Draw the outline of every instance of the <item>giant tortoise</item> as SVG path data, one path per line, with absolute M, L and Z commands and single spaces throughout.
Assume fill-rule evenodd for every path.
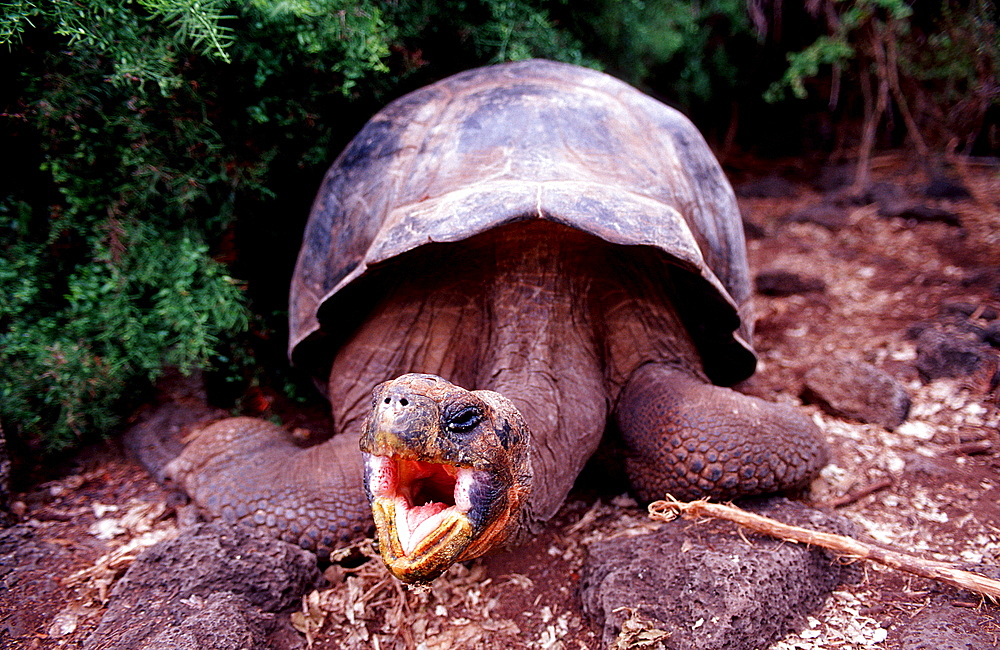
M 827 458 L 817 431 L 804 413 L 727 389 L 752 374 L 750 287 L 741 221 L 731 188 L 701 135 L 682 114 L 601 72 L 536 59 L 471 70 L 405 95 L 374 116 L 332 165 L 315 200 L 290 289 L 290 350 L 291 361 L 325 379 L 337 434 L 325 443 L 301 450 L 274 424 L 249 418 L 230 418 L 203 429 L 168 470 L 199 505 L 218 517 L 266 528 L 278 537 L 324 553 L 375 526 L 381 553 L 392 574 L 410 583 L 432 580 L 450 565 L 519 542 L 554 515 L 603 436 L 614 436 L 625 450 L 625 472 L 638 499 L 712 496 L 724 498 L 795 488 L 809 482 Z

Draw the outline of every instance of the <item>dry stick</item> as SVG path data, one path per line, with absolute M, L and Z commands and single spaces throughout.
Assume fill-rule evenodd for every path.
M 884 55 L 879 62 L 887 78 L 901 114 L 919 155 L 927 165 L 932 164 L 931 152 L 922 135 L 910 110 L 899 80 L 899 69 L 895 38 L 896 24 L 895 19 L 890 19 L 888 26 L 888 35 L 883 30 L 879 30 L 886 45 Z
M 887 549 L 862 542 L 849 537 L 815 531 L 782 523 L 773 519 L 742 510 L 731 505 L 711 503 L 705 500 L 681 502 L 668 495 L 666 500 L 653 502 L 649 507 L 650 517 L 662 521 L 671 521 L 680 515 L 687 519 L 707 517 L 729 520 L 757 532 L 789 541 L 818 546 L 852 558 L 866 559 L 890 567 L 971 591 L 987 598 L 996 603 L 1000 603 L 1000 581 L 974 573 L 957 569 L 950 564 L 925 559 L 899 551 Z
M 833 508 L 839 508 L 856 502 L 865 497 L 892 486 L 893 482 L 892 479 L 885 478 L 866 487 L 857 492 L 845 495 L 825 502 L 819 505 L 824 507 Z
M 875 142 L 875 138 L 878 125 L 887 109 L 890 89 L 888 80 L 879 68 L 875 74 L 878 85 L 875 106 L 871 105 L 871 80 L 868 75 L 862 75 L 862 90 L 865 98 L 862 141 L 859 147 L 859 152 L 853 188 L 854 193 L 860 193 L 866 190 L 870 180 L 870 162 Z M 881 51 L 882 43 L 876 38 L 872 38 L 873 57 L 880 62 L 885 54 Z

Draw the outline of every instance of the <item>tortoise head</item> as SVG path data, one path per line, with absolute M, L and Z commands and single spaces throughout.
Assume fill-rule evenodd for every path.
M 373 392 L 373 409 L 365 422 L 360 444 L 365 463 L 365 487 L 375 521 L 380 552 L 387 567 L 397 578 L 410 583 L 426 583 L 443 573 L 452 563 L 472 559 L 502 545 L 518 526 L 531 486 L 530 433 L 521 415 L 509 400 L 492 391 L 468 391 L 434 375 L 408 374 L 378 385 Z

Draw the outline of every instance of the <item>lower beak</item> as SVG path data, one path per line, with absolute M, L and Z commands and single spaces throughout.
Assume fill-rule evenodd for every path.
M 439 576 L 454 563 L 460 560 L 472 541 L 473 527 L 467 516 L 453 507 L 448 508 L 421 524 L 417 530 L 411 530 L 407 520 L 407 508 L 404 498 L 375 497 L 372 502 L 372 512 L 376 527 L 380 554 L 392 574 L 402 581 L 410 583 L 426 583 Z

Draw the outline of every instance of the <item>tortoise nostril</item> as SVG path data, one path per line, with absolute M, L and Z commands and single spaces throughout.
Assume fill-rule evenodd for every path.
M 401 406 L 405 406 L 404 407 L 408 405 L 408 400 L 405 398 L 401 398 L 399 402 Z
M 384 403 L 386 404 L 390 404 L 391 402 L 391 398 L 387 397 L 384 399 Z

